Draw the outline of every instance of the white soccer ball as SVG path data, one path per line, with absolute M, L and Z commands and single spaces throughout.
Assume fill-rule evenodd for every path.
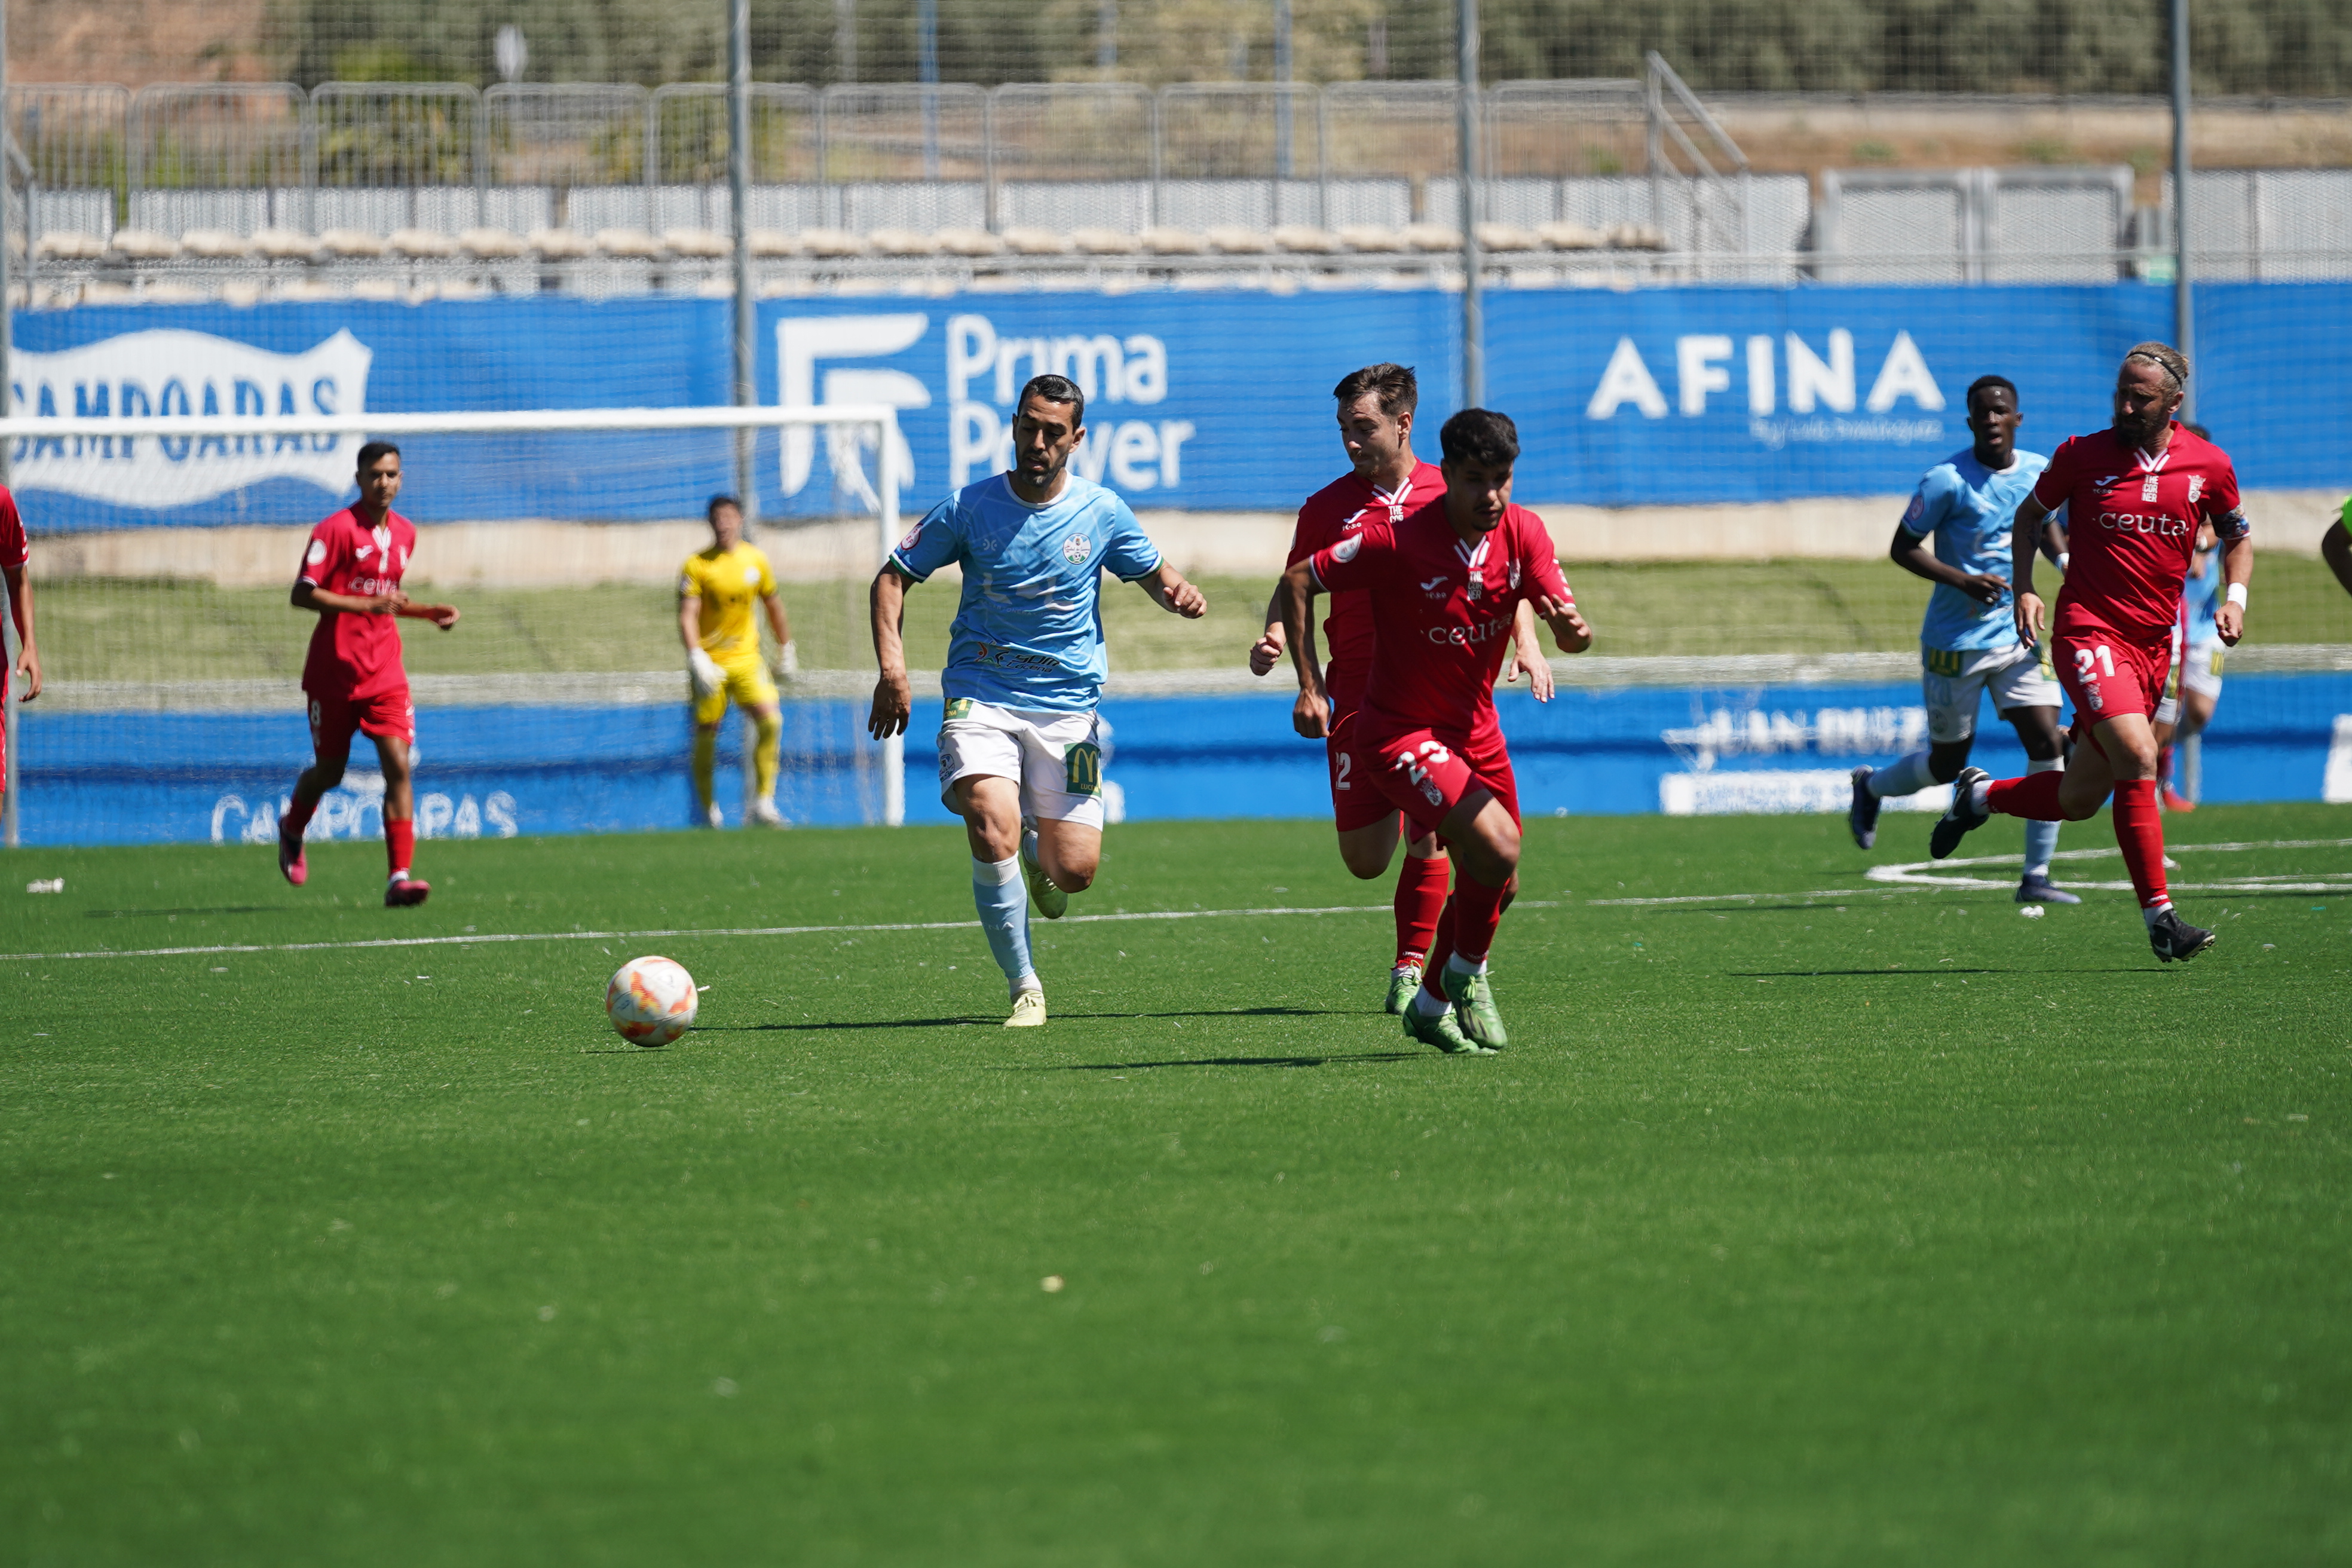
M 676 1040 L 691 1027 L 698 1013 L 698 993 L 690 973 L 676 962 L 662 956 L 644 956 L 625 963 L 609 981 L 604 1003 L 608 1016 L 619 1035 L 643 1047 L 658 1047 Z

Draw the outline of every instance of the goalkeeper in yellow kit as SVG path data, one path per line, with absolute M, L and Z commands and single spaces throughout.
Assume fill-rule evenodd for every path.
M 715 828 L 723 826 L 722 813 L 714 799 L 714 772 L 719 731 L 730 699 L 740 708 L 755 731 L 752 756 L 755 796 L 747 811 L 747 824 L 786 826 L 774 803 L 781 734 L 780 696 L 761 648 L 751 609 L 755 599 L 761 605 L 775 639 L 774 674 L 795 668 L 794 651 L 776 579 L 763 552 L 742 541 L 742 511 L 734 497 L 713 497 L 706 510 L 714 542 L 684 562 L 678 581 L 679 628 L 688 657 L 693 715 L 692 779 L 699 822 Z

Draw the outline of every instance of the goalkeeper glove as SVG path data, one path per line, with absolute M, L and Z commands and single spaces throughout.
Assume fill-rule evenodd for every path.
M 796 675 L 800 668 L 796 643 L 787 639 L 776 652 L 773 667 L 774 672 L 780 676 Z
M 704 699 L 725 685 L 725 673 L 714 659 L 703 649 L 697 647 L 690 651 L 688 658 L 689 679 L 695 697 Z

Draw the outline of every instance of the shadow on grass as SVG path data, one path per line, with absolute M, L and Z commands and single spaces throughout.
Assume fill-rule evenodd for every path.
M 1969 975 L 2041 973 L 2007 969 L 1959 968 L 1937 965 L 1931 967 L 1905 967 L 1867 969 L 1820 969 L 1799 971 L 1723 972 L 1726 977 L 1779 978 L 1783 977 L 1867 977 L 1937 978 L 1954 974 Z
M 743 1032 L 803 1032 L 967 1026 L 999 1022 L 993 1019 L 970 1016 L 938 1018 L 844 1022 L 772 1023 L 741 1026 L 697 1026 L 693 1032 L 697 1034 Z
M 291 912 L 300 906 L 232 906 L 204 908 L 181 908 L 89 910 L 84 911 L 84 919 L 148 918 Z
M 1153 1061 L 1095 1064 L 1068 1064 L 1031 1068 L 1024 1070 L 1071 1072 L 1123 1072 L 1169 1068 L 1235 1067 L 1317 1068 L 1334 1063 L 1365 1063 L 1412 1060 L 1425 1058 L 1435 1059 L 1434 1053 L 1410 1051 L 1315 1057 L 1227 1057 L 1206 1058 L 1185 1058 Z

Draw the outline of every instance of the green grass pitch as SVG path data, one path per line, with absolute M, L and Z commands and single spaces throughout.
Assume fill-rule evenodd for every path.
M 1116 828 L 1085 914 L 1199 913 L 1037 927 L 1054 1023 L 1008 1034 L 1001 984 L 974 929 L 824 930 L 789 935 L 584 934 L 969 921 L 961 836 L 933 829 L 432 844 L 425 910 L 383 911 L 376 845 L 315 847 L 309 889 L 284 888 L 265 852 L 192 847 L 0 855 L 0 952 L 246 948 L 137 958 L 11 958 L 0 1113 L 0 1502 L 10 1563 L 177 1563 L 1732 1564 L 2319 1563 L 2352 1558 L 2352 813 L 2315 807 L 2212 808 L 2168 822 L 2184 865 L 2184 910 L 2223 939 L 2191 966 L 2157 967 L 2124 894 L 2022 921 L 2005 893 L 1875 886 L 1864 865 L 1924 858 L 1925 818 L 1889 817 L 1882 850 L 1857 856 L 1836 819 L 1537 821 L 1495 962 L 1513 1049 L 1489 1061 L 1412 1049 L 1379 1009 L 1389 886 L 1349 881 L 1321 824 L 1144 824 Z M 665 951 L 708 984 L 699 1029 L 662 1052 L 625 1047 L 603 1023 L 601 985 L 623 957 Z M 437 946 L 352 946 L 388 935 L 474 938 Z M 2073 848 L 2112 847 L 2099 821 L 2067 830 Z M 1969 853 L 2014 850 L 1996 826 Z

